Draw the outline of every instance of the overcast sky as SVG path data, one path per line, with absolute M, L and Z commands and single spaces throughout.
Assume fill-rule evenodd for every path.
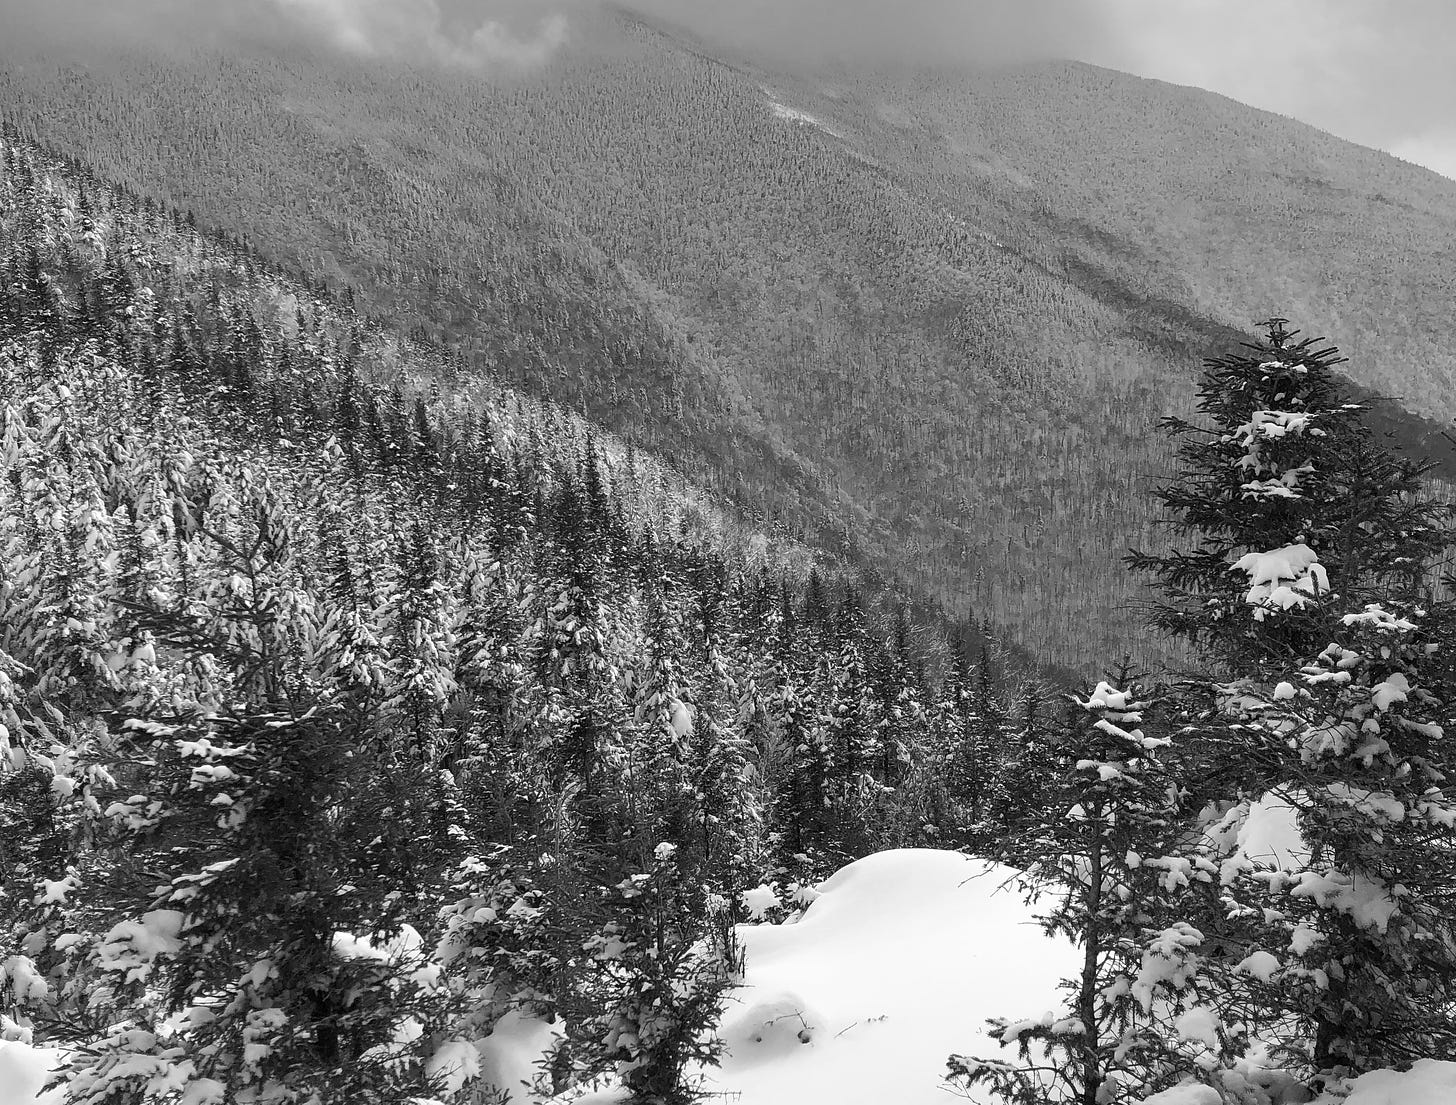
M 1209 89 L 1425 165 L 1456 179 L 1456 0 L 634 0 L 640 5 L 747 43 L 786 51 L 866 59 L 974 60 L 1000 54 L 1069 57 L 1138 74 Z
M 1108 33 L 1083 59 L 1143 75 L 1206 88 L 1262 108 L 1289 115 L 1345 138 L 1386 150 L 1456 179 L 1456 3 L 1451 0 L 1090 0 L 1104 18 Z
M 837 59 L 859 63 L 975 61 L 1004 58 L 1068 57 L 1219 92 L 1418 162 L 1456 179 L 1456 0 L 621 0 L 700 31 L 795 61 Z M 540 62 L 587 22 L 572 18 L 578 10 L 599 0 L 0 0 L 0 28 L 34 25 L 90 34 L 239 33 L 272 24 L 288 33 L 313 33 L 360 53 L 424 52 L 452 63 L 484 66 Z

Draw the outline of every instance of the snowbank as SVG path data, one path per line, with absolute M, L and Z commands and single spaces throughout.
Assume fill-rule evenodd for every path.
M 1310 853 L 1298 825 L 1298 812 L 1285 795 L 1270 791 L 1250 806 L 1238 831 L 1234 856 L 1239 859 L 1286 872 L 1300 871 L 1310 863 Z
M 60 1105 L 64 1100 L 64 1091 L 58 1088 L 44 1094 L 40 1092 L 59 1054 L 55 1049 L 34 1048 L 20 1042 L 0 1040 L 0 1105 Z
M 1449 1105 L 1456 1100 L 1456 1062 L 1425 1059 L 1416 1062 L 1407 1073 L 1384 1070 L 1370 1072 L 1354 1080 L 1347 1097 L 1339 1098 L 1340 1105 Z
M 746 983 L 733 994 L 719 1029 L 728 1049 L 720 1069 L 706 1071 L 708 1093 L 744 1105 L 938 1105 L 961 1099 L 942 1080 L 952 1053 L 1015 1057 L 985 1033 L 987 1017 L 1036 1018 L 1059 1005 L 1058 982 L 1078 968 L 1077 952 L 1068 942 L 1046 938 L 1017 889 L 1004 885 L 1015 871 L 946 851 L 909 849 L 880 853 L 846 866 L 819 887 L 820 893 L 797 924 L 740 926 L 739 935 L 746 952 Z M 620 1105 L 627 1099 L 619 1090 L 562 1098 L 574 1105 Z
M 1346 1086 L 1316 1098 L 1312 1105 L 1449 1105 L 1456 1100 L 1456 1062 L 1425 1059 L 1415 1063 L 1410 1071 L 1377 1070 L 1362 1075 Z M 1145 1099 L 1142 1105 L 1220 1105 L 1219 1095 L 1208 1087 L 1186 1084 Z
M 736 992 L 720 1027 L 729 1051 L 720 1070 L 709 1072 L 712 1086 L 742 1105 L 883 1105 L 942 1105 L 950 1099 L 942 1079 L 951 1053 L 1014 1057 L 984 1032 L 990 1016 L 1036 1017 L 1059 1005 L 1058 982 L 1077 970 L 1077 953 L 1069 943 L 1045 937 L 1016 889 L 1003 886 L 1013 871 L 950 852 L 918 849 L 883 852 L 849 865 L 820 886 L 821 894 L 797 924 L 740 928 L 746 955 L 746 985 Z

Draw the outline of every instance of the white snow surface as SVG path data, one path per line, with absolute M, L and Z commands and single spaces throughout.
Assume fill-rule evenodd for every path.
M 1228 856 L 1225 862 L 1225 878 L 1231 878 L 1231 872 L 1259 867 L 1290 873 L 1301 871 L 1308 867 L 1311 858 L 1298 824 L 1298 812 L 1286 795 L 1270 790 L 1256 801 L 1240 803 L 1228 811 L 1208 832 L 1209 838 L 1216 843 L 1230 835 L 1232 840 L 1227 841 Z
M 524 1017 L 514 1010 L 505 1014 L 487 1037 L 476 1045 L 479 1053 L 479 1085 L 493 1087 L 506 1094 L 506 1105 L 522 1105 L 542 1100 L 528 1088 L 535 1084 L 540 1073 L 537 1065 L 545 1054 L 555 1047 L 561 1035 L 559 1025 L 551 1025 L 532 1017 Z
M 0 1040 L 0 1105 L 60 1105 L 64 1100 L 64 1090 L 58 1087 L 46 1093 L 40 1093 L 51 1070 L 60 1058 L 60 1052 L 54 1049 L 32 1047 L 23 1042 Z
M 797 923 L 739 928 L 746 954 L 746 978 L 719 1026 L 730 1052 L 708 1086 L 741 1105 L 883 1105 L 942 1105 L 953 1098 L 943 1084 L 947 1058 L 954 1053 L 1015 1059 L 1015 1048 L 1002 1049 L 985 1024 L 987 1017 L 1034 1018 L 1060 1008 L 1059 981 L 1077 970 L 1077 951 L 1069 942 L 1044 935 L 1016 887 L 1005 885 L 1016 871 L 942 850 L 906 849 L 875 854 L 843 868 L 819 887 L 820 894 Z
M 773 100 L 769 100 L 769 105 L 775 116 L 790 122 L 814 126 L 822 128 L 823 124 L 815 117 L 798 109 L 793 108 Z
M 1211 1087 L 1200 1084 L 1191 1083 L 1170 1088 L 1143 1100 L 1141 1105 L 1222 1105 L 1221 1095 Z
M 768 105 L 775 117 L 791 124 L 810 126 L 822 131 L 836 138 L 842 137 L 839 133 L 811 114 L 800 109 L 789 106 L 777 100 L 765 89 Z
M 1272 791 L 1265 794 L 1251 806 L 1238 834 L 1238 850 L 1241 855 L 1265 865 L 1272 865 L 1276 870 L 1291 871 L 1300 870 L 1310 862 L 1310 854 L 1298 825 L 1296 809 L 1285 796 Z
M 1456 1100 L 1456 1062 L 1423 1059 L 1416 1062 L 1409 1071 L 1378 1070 L 1367 1073 L 1355 1079 L 1349 1089 L 1348 1096 L 1321 1096 L 1313 1105 L 1386 1105 L 1449 1105 Z

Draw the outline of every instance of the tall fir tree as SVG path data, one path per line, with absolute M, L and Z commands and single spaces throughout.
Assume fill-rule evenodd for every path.
M 1447 510 L 1422 493 L 1423 464 L 1388 449 L 1332 370 L 1341 359 L 1273 319 L 1266 338 L 1244 353 L 1209 361 L 1199 406 L 1205 425 L 1170 419 L 1167 428 L 1181 442 L 1179 479 L 1159 492 L 1177 537 L 1194 543 L 1163 554 L 1133 553 L 1127 563 L 1152 575 L 1164 592 L 1152 615 L 1152 625 L 1191 644 L 1216 674 L 1184 682 L 1181 710 L 1192 725 L 1182 746 L 1193 795 L 1209 803 L 1187 849 L 1219 870 L 1219 879 L 1193 885 L 1175 909 L 1199 931 L 1205 974 L 1225 981 L 1218 1005 L 1229 1029 L 1249 1016 L 1247 975 L 1257 967 L 1261 1029 L 1312 1075 L 1402 1063 L 1449 1038 L 1456 937 L 1446 907 L 1456 883 L 1450 859 L 1456 810 L 1444 793 L 1443 718 L 1447 717 L 1449 612 L 1433 602 L 1434 562 L 1452 542 Z M 1303 844 L 1281 857 L 1251 856 L 1246 844 L 1270 812 L 1293 823 Z

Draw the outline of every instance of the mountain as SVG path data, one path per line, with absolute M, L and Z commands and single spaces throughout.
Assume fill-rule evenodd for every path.
M 1160 542 L 1146 490 L 1169 469 L 1158 418 L 1190 409 L 1198 360 L 1227 350 L 1273 313 L 1341 344 L 1356 383 L 1405 400 L 1380 412 L 1391 430 L 1456 469 L 1436 424 L 1456 397 L 1438 318 L 1456 276 L 1456 183 L 1223 97 L 1066 62 L 987 72 L 783 73 L 617 10 L 577 16 L 572 42 L 544 67 L 508 75 L 353 59 L 294 42 L 104 47 L 6 37 L 0 52 L 0 92 L 18 126 L 282 260 L 352 289 L 367 308 L 459 349 L 467 372 L 488 372 L 578 411 L 652 450 L 773 533 L 791 534 L 919 597 L 994 625 L 1045 660 L 1092 670 L 1129 651 L 1154 661 L 1167 655 L 1137 631 L 1140 584 L 1119 566 L 1124 550 Z

